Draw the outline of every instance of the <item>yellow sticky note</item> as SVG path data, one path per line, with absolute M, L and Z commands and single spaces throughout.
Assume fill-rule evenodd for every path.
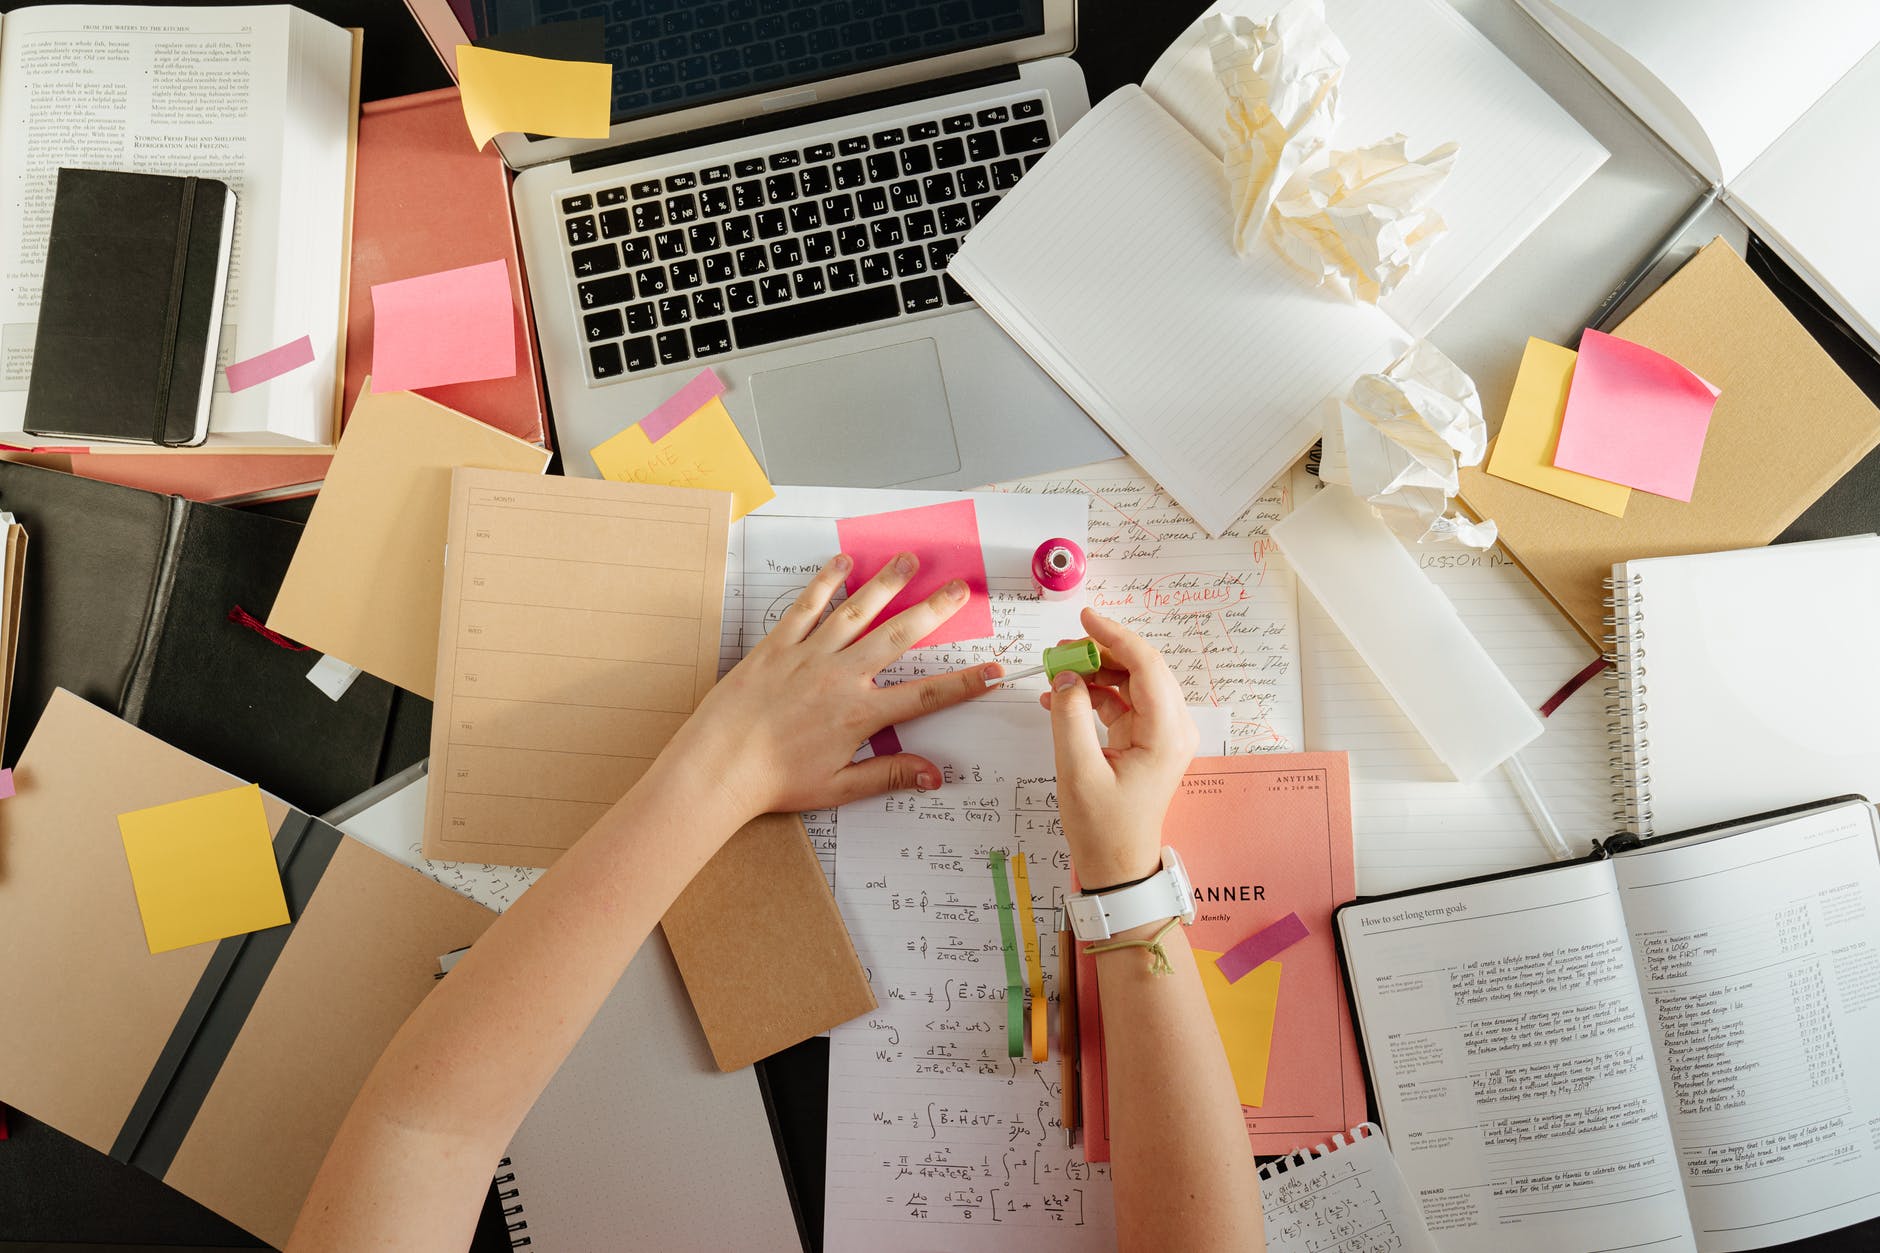
M 119 815 L 118 821 L 149 949 L 153 954 L 288 923 L 289 917 L 259 787 L 250 785 Z
M 1527 342 L 1504 420 L 1486 467 L 1488 473 L 1617 517 L 1624 516 L 1631 488 L 1555 467 L 1553 461 L 1577 354 L 1572 350 L 1531 337 Z
M 1231 984 L 1216 964 L 1221 954 L 1197 949 L 1192 951 L 1229 1061 L 1241 1105 L 1258 1107 L 1263 1104 L 1274 1027 L 1282 963 L 1271 959 Z
M 774 497 L 774 491 L 720 399 L 713 398 L 654 443 L 637 423 L 592 449 L 591 456 L 605 479 L 726 491 L 733 495 L 733 522 Z
M 457 66 L 461 100 L 470 133 L 479 150 L 497 133 L 513 131 L 565 138 L 605 138 L 610 134 L 612 64 L 605 62 L 565 61 L 503 52 L 471 45 L 457 45 Z

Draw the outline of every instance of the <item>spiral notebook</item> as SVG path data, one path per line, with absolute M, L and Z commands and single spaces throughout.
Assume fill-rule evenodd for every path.
M 1636 560 L 1615 565 L 1608 586 L 1608 654 L 1616 665 L 1607 701 L 1611 711 L 1616 819 L 1640 836 L 1695 827 L 1838 794 L 1880 795 L 1880 741 L 1871 721 L 1880 703 L 1880 653 L 1872 645 L 1880 614 L 1880 539 L 1869 535 L 1725 552 Z
M 1267 1253 L 1320 1253 L 1325 1250 L 1387 1250 L 1391 1253 L 1436 1253 L 1436 1245 L 1377 1124 L 1365 1122 L 1343 1134 L 1334 1135 L 1330 1144 L 1303 1149 L 1260 1167 Z

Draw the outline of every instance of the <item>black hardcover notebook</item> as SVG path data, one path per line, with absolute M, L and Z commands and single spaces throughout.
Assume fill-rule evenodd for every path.
M 1374 1100 L 1395 1157 L 1445 1253 L 1497 1253 L 1514 1247 L 1580 1253 L 1621 1248 L 1730 1253 L 1808 1238 L 1880 1216 L 1880 1071 L 1866 1062 L 1880 1046 L 1880 815 L 1863 797 L 1847 796 L 1665 837 L 1612 836 L 1588 859 L 1355 901 L 1337 909 L 1333 922 Z
M 36 436 L 180 446 L 200 444 L 207 435 L 221 319 L 236 212 L 234 193 L 215 179 L 63 168 L 59 169 L 23 429 Z
M 362 674 L 338 702 L 330 699 L 305 678 L 320 654 L 288 649 L 228 617 L 236 606 L 265 621 L 303 528 L 297 523 L 85 479 L 27 465 L 0 462 L 0 509 L 11 511 L 31 533 L 13 693 L 5 743 L 23 747 L 55 688 L 64 687 L 198 758 L 245 779 L 310 812 L 326 811 L 373 785 L 392 721 L 393 688 L 384 681 Z

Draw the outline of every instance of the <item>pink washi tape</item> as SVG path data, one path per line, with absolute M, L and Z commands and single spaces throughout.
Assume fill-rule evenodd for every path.
M 1068 538 L 1054 538 L 1046 541 L 1035 551 L 1031 565 L 1032 580 L 1040 595 L 1046 600 L 1058 601 L 1071 599 L 1082 584 L 1086 574 L 1086 558 L 1080 546 Z

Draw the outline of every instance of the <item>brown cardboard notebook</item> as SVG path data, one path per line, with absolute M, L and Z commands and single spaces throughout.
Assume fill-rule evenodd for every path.
M 462 465 L 541 473 L 550 457 L 547 451 L 409 392 L 374 394 L 366 382 L 268 619 L 269 628 L 426 698 L 432 697 L 451 469 Z
M 0 807 L 0 1000 L 7 1008 L 7 1030 L 0 1033 L 0 1100 L 167 1182 L 270 1243 L 282 1245 L 340 1120 L 389 1038 L 430 989 L 437 955 L 475 942 L 495 915 L 270 797 L 265 802 L 292 921 L 286 926 L 152 955 L 147 947 L 116 821 L 118 813 L 223 789 L 239 782 L 61 690 L 38 723 L 15 771 L 17 794 Z
M 1616 328 L 1614 334 L 1669 355 L 1720 388 L 1690 503 L 1634 491 L 1623 519 L 1608 516 L 1471 468 L 1461 471 L 1461 497 L 1470 512 L 1497 522 L 1505 548 L 1596 647 L 1604 647 L 1604 581 L 1615 564 L 1632 559 L 1754 547 L 1770 542 L 1880 441 L 1880 414 L 1728 245 L 1715 239 Z

